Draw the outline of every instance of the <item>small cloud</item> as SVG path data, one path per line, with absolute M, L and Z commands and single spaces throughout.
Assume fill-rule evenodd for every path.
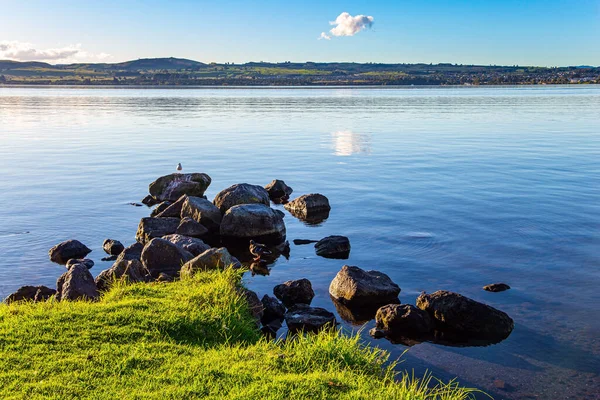
M 375 19 L 371 16 L 360 15 L 352 16 L 347 12 L 343 12 L 337 17 L 335 21 L 330 22 L 330 25 L 335 25 L 335 27 L 330 30 L 331 35 L 338 37 L 343 36 L 353 36 L 361 31 L 372 27 Z
M 331 40 L 331 37 L 324 32 L 323 31 L 318 39 L 319 40 L 323 40 L 323 39 L 327 40 Z
M 49 61 L 59 63 L 86 61 L 104 60 L 113 57 L 106 53 L 93 54 L 83 50 L 81 44 L 74 44 L 59 48 L 52 48 L 40 49 L 30 43 L 17 41 L 0 41 L 0 59 L 8 59 L 20 61 Z

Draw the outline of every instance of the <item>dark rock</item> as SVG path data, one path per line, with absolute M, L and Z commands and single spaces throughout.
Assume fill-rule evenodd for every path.
M 103 243 L 103 250 L 108 254 L 117 256 L 125 249 L 122 243 L 116 240 L 110 239 L 106 239 Z
M 161 272 L 156 279 L 157 282 L 171 282 L 175 279 L 172 276 L 163 272 Z
M 171 204 L 166 208 L 156 215 L 157 217 L 162 218 L 169 217 L 180 218 L 182 207 L 188 197 L 187 195 L 183 195 L 176 201 Z
M 264 326 L 276 320 L 282 320 L 286 311 L 284 305 L 275 298 L 265 294 L 261 300 L 263 307 L 263 315 L 261 321 Z
M 150 281 L 150 275 L 148 271 L 139 260 L 126 260 L 117 262 L 110 268 L 102 271 L 95 279 L 96 285 L 99 291 L 107 291 L 113 283 L 118 281 L 119 282 L 133 283 L 140 282 L 146 282 Z
M 348 238 L 343 236 L 335 236 L 329 236 L 322 239 L 315 244 L 316 254 L 323 257 L 327 258 L 338 259 L 348 259 L 351 247 L 350 246 L 350 242 Z
M 334 314 L 322 308 L 312 307 L 306 304 L 299 304 L 288 310 L 288 311 L 285 315 L 285 320 L 289 330 L 292 334 L 300 332 L 317 332 L 323 329 L 335 327 L 337 323 Z
M 338 273 L 331 283 L 329 289 L 330 295 L 338 301 L 347 305 L 357 305 L 361 306 L 374 305 L 380 306 L 385 304 L 397 302 L 397 298 L 401 290 L 399 286 L 392 281 L 387 275 L 378 271 L 364 271 L 358 267 L 345 265 Z
M 32 301 L 34 302 L 45 301 L 56 293 L 56 290 L 49 288 L 45 286 L 23 286 L 16 291 L 5 298 L 4 302 L 8 304 L 13 302 L 20 301 Z
M 141 253 L 144 247 L 144 245 L 136 241 L 135 243 L 125 248 L 123 252 L 116 258 L 116 262 L 127 260 L 141 260 Z
M 164 211 L 168 209 L 173 203 L 170 201 L 163 201 L 165 202 L 161 202 L 158 206 L 153 209 L 150 215 L 152 217 L 156 217 Z
M 312 288 L 311 282 L 307 279 L 301 279 L 299 280 L 293 280 L 287 281 L 274 287 L 273 292 L 276 297 L 283 302 L 286 307 L 289 308 L 297 304 L 307 304 L 309 306 L 315 294 Z
M 372 337 L 377 339 L 382 338 L 386 336 L 386 332 L 381 330 L 377 328 L 371 328 L 373 329 L 369 330 L 369 333 Z
M 368 304 L 364 305 L 360 304 L 350 304 L 352 305 L 345 304 L 332 297 L 331 298 L 333 303 L 341 319 L 353 325 L 361 326 L 375 318 L 376 313 L 380 306 L 376 304 Z M 401 303 L 397 298 L 392 302 L 397 303 Z
M 146 217 L 141 219 L 136 235 L 136 240 L 144 245 L 154 238 L 161 238 L 167 235 L 174 234 L 179 226 L 180 220 L 176 218 L 162 218 Z
M 428 313 L 410 304 L 390 304 L 379 308 L 376 314 L 376 328 L 384 332 L 390 336 L 407 336 L 409 337 L 428 334 L 433 330 L 434 326 L 433 321 Z
M 151 207 L 159 203 L 161 203 L 160 202 L 150 195 L 148 195 L 140 202 L 145 205 L 149 207 Z
M 249 310 L 252 316 L 256 321 L 258 326 L 260 326 L 260 322 L 263 317 L 264 313 L 263 305 L 259 299 L 257 294 L 253 291 L 243 288 L 242 287 L 239 291 L 242 296 L 244 297 L 248 304 Z
M 136 207 L 142 207 L 143 205 L 143 204 L 132 202 L 131 202 L 128 204 Z
M 483 289 L 487 291 L 494 292 L 501 292 L 510 289 L 510 286 L 506 284 L 502 283 L 494 283 L 496 284 L 492 284 L 484 286 Z
M 421 294 L 417 299 L 417 307 L 428 312 L 440 329 L 445 329 L 468 336 L 483 338 L 506 338 L 512 331 L 514 327 L 514 322 L 507 314 L 490 306 L 478 302 L 463 296 L 459 294 L 447 291 L 438 291 L 431 294 Z
M 314 240 L 298 239 L 294 239 L 293 242 L 296 245 L 303 245 L 315 243 L 319 242 L 318 240 Z
M 213 202 L 220 210 L 222 214 L 225 214 L 227 210 L 234 206 L 246 204 L 261 204 L 269 206 L 270 202 L 268 192 L 261 186 L 243 183 L 241 184 L 237 184 L 225 189 L 218 193 Z
M 49 250 L 49 254 L 50 260 L 56 263 L 64 265 L 68 260 L 73 259 L 83 258 L 92 251 L 82 243 L 77 240 L 69 240 L 56 245 Z
M 268 206 L 261 204 L 245 204 L 231 207 L 225 214 L 221 222 L 220 233 L 225 240 L 242 240 L 246 241 L 252 239 L 260 243 L 271 244 L 279 244 L 285 240 L 286 232 L 285 224 L 280 214 Z
M 118 257 L 119 256 L 108 256 L 101 258 L 101 261 L 105 262 L 112 261 L 116 261 Z
M 99 295 L 94 279 L 87 267 L 83 264 L 75 264 L 66 272 L 57 279 L 57 299 L 62 301 L 69 300 L 77 300 L 81 299 L 90 300 L 94 300 L 98 299 Z
M 71 268 L 72 266 L 77 264 L 81 264 L 85 265 L 88 269 L 91 269 L 95 264 L 93 260 L 89 259 L 71 259 L 67 261 L 66 265 L 65 265 L 67 269 Z
M 209 186 L 211 182 L 211 178 L 207 174 L 201 173 L 182 174 L 178 173 L 174 173 L 166 176 L 161 177 L 149 185 L 149 193 L 156 199 L 162 201 L 175 201 L 183 195 L 203 197 L 205 191 Z
M 274 180 L 263 188 L 268 192 L 269 198 L 273 201 L 277 203 L 282 203 L 286 202 L 289 197 L 292 193 L 293 189 L 285 184 L 285 182 L 281 180 Z
M 222 247 L 223 248 L 211 248 L 194 258 L 188 261 L 181 269 L 182 275 L 191 275 L 198 271 L 202 271 L 218 269 L 224 269 L 230 267 L 236 269 L 241 267 L 241 263 L 234 257 L 230 254 L 226 248 Z
M 207 228 L 209 231 L 218 233 L 222 217 L 221 213 L 216 206 L 206 199 L 200 197 L 188 196 L 182 207 L 180 217 L 182 218 L 189 217 Z
M 205 238 L 209 234 L 209 230 L 204 226 L 190 217 L 183 217 L 181 221 L 177 228 L 176 233 L 182 235 L 192 237 L 201 238 Z
M 199 255 L 212 247 L 209 246 L 200 239 L 190 237 L 177 234 L 171 234 L 163 237 L 163 239 L 167 240 L 176 245 L 191 253 L 194 257 Z
M 329 212 L 331 208 L 328 199 L 324 196 L 320 194 L 306 194 L 308 195 L 303 195 L 284 205 L 285 209 L 289 211 L 293 216 L 309 224 L 317 224 L 323 221 L 329 217 Z
M 193 258 L 192 254 L 167 240 L 159 238 L 155 238 L 145 245 L 141 255 L 141 261 L 145 267 L 154 278 L 158 277 L 160 273 L 165 273 L 172 276 L 177 276 L 182 266 L 188 261 Z

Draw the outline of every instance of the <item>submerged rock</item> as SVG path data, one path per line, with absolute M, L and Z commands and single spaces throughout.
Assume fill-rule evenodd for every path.
M 323 329 L 335 327 L 337 323 L 334 314 L 322 308 L 312 307 L 306 304 L 299 304 L 288 310 L 284 317 L 289 330 L 292 334 L 300 332 L 317 332 Z
M 53 247 L 49 250 L 49 254 L 50 260 L 56 263 L 64 265 L 71 259 L 76 259 L 83 258 L 92 251 L 92 250 L 79 241 L 77 240 L 69 240 L 58 244 Z
M 160 238 L 167 235 L 174 234 L 179 226 L 180 220 L 176 218 L 164 218 L 146 217 L 141 219 L 136 235 L 136 240 L 144 245 L 154 238 Z
M 221 236 L 227 240 L 248 240 L 253 239 L 260 243 L 273 244 L 277 244 L 285 241 L 286 231 L 285 225 L 281 213 L 263 204 L 245 204 L 231 207 L 224 215 L 221 223 L 220 232 Z
M 94 300 L 98 299 L 99 295 L 94 279 L 87 267 L 83 264 L 75 264 L 66 272 L 57 279 L 57 299 L 62 301 L 67 300 L 77 300 L 81 299 L 90 300 Z
M 484 286 L 483 289 L 490 292 L 501 292 L 510 289 L 510 286 L 504 283 L 494 283 L 496 284 L 492 284 Z
M 228 188 L 223 190 L 217 194 L 213 202 L 219 209 L 222 214 L 225 214 L 228 210 L 234 206 L 246 204 L 262 204 L 268 206 L 270 205 L 269 195 L 267 191 L 261 186 L 244 183 L 240 184 L 236 184 Z
M 195 173 L 185 174 L 176 173 L 161 177 L 149 185 L 149 193 L 156 199 L 162 201 L 176 201 L 183 195 L 202 197 L 204 193 L 211 183 L 211 179 L 207 174 L 201 173 Z
M 176 245 L 191 253 L 195 257 L 202 253 L 211 248 L 210 246 L 205 243 L 200 239 L 190 237 L 177 234 L 171 234 L 163 237 L 163 239 L 167 240 Z
M 285 184 L 284 180 L 278 180 L 276 179 L 264 187 L 267 192 L 270 199 L 275 203 L 285 203 L 289 200 L 289 196 L 292 194 L 293 190 L 292 188 Z
M 147 282 L 151 279 L 148 271 L 139 260 L 126 260 L 117 262 L 110 268 L 103 271 L 96 277 L 95 282 L 99 291 L 107 291 L 114 282 L 124 282 L 128 283 Z
M 361 326 L 375 318 L 376 313 L 380 306 L 376 304 L 366 304 L 368 305 L 354 304 L 349 305 L 339 301 L 333 297 L 331 297 L 333 303 L 341 319 L 353 325 Z M 397 298 L 389 303 L 401 303 Z
M 67 269 L 71 268 L 72 266 L 77 264 L 81 264 L 85 265 L 88 269 L 91 269 L 95 264 L 93 260 L 89 259 L 85 258 L 87 259 L 69 259 L 65 265 Z
M 172 276 L 178 276 L 182 265 L 194 257 L 192 254 L 180 247 L 164 239 L 159 238 L 155 238 L 145 245 L 141 255 L 141 261 L 145 267 L 154 278 L 158 277 L 160 273 L 165 273 Z
M 167 207 L 160 211 L 156 216 L 160 218 L 172 217 L 176 218 L 180 218 L 181 210 L 183 205 L 189 196 L 183 195 L 176 201 L 172 203 Z
M 303 195 L 284 205 L 285 209 L 289 211 L 293 216 L 309 224 L 317 224 L 323 221 L 329 217 L 330 207 L 328 199 L 324 196 L 320 194 L 306 194 L 308 195 Z
M 103 243 L 103 249 L 107 254 L 117 256 L 125 249 L 122 243 L 117 240 L 110 239 L 106 239 Z
M 398 302 L 398 296 L 401 290 L 399 286 L 392 281 L 386 274 L 378 271 L 364 271 L 360 267 L 344 265 L 332 281 L 329 288 L 329 292 L 332 297 L 343 304 L 359 306 L 375 305 L 380 306 L 385 304 Z
M 191 237 L 200 238 L 205 238 L 209 234 L 209 230 L 203 225 L 193 219 L 189 217 L 183 217 L 176 231 L 177 234 Z
M 232 256 L 226 248 L 222 247 L 223 248 L 211 248 L 194 258 L 185 263 L 181 269 L 181 273 L 184 275 L 191 275 L 196 272 L 209 270 L 230 268 L 241 268 L 241 263 L 236 258 Z
M 428 313 L 410 304 L 390 304 L 379 308 L 376 314 L 376 328 L 384 333 L 388 336 L 406 336 L 410 337 L 428 334 L 433 330 L 434 326 L 433 320 Z
M 212 232 L 216 232 L 218 233 L 222 218 L 221 212 L 219 210 L 216 206 L 206 199 L 200 197 L 188 196 L 188 197 L 182 206 L 180 217 L 183 219 L 187 217 L 192 219 L 199 223 Z
M 42 286 L 23 286 L 13 293 L 7 296 L 4 300 L 5 303 L 8 304 L 19 301 L 31 301 L 35 302 L 44 301 L 48 299 L 52 296 L 56 294 L 56 290 L 49 288 L 45 286 L 41 285 Z
M 463 296 L 459 294 L 447 291 L 438 291 L 431 294 L 421 294 L 417 299 L 417 307 L 428 312 L 440 330 L 450 330 L 457 333 L 479 338 L 505 338 L 511 333 L 514 327 L 514 321 L 505 313 L 492 307 Z
M 286 307 L 289 308 L 297 304 L 305 304 L 309 305 L 314 297 L 314 292 L 311 283 L 308 279 L 302 279 L 298 280 L 293 280 L 287 281 L 274 287 L 273 292 L 276 297 L 283 302 Z
M 335 235 L 333 236 L 329 236 L 322 239 L 315 244 L 316 254 L 323 257 L 327 258 L 338 259 L 348 259 L 351 247 L 350 246 L 350 242 L 348 238 L 344 236 L 339 236 Z

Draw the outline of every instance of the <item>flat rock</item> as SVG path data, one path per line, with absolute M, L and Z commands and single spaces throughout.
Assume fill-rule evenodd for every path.
M 364 306 L 373 305 L 381 306 L 390 303 L 397 303 L 399 294 L 401 290 L 399 286 L 392 281 L 386 274 L 378 271 L 364 271 L 360 267 L 344 265 L 332 281 L 329 288 L 329 292 L 332 297 L 343 304 Z
M 75 264 L 66 272 L 57 279 L 57 299 L 62 301 L 69 300 L 95 300 L 99 298 L 99 294 L 93 277 L 86 266 L 83 264 Z
M 123 244 L 117 240 L 111 239 L 106 239 L 103 243 L 103 249 L 107 254 L 117 256 L 122 252 L 125 248 Z
M 99 291 L 107 291 L 113 283 L 118 282 L 134 283 L 139 282 L 146 282 L 150 281 L 150 275 L 148 271 L 139 260 L 123 260 L 114 264 L 111 268 L 104 270 L 96 277 L 95 282 Z
M 304 304 L 299 304 L 288 310 L 284 317 L 289 330 L 292 334 L 300 332 L 317 332 L 323 329 L 336 327 L 336 320 L 334 314 L 322 308 L 314 307 Z
M 491 292 L 500 292 L 505 291 L 510 289 L 510 286 L 504 283 L 496 283 L 488 285 L 487 285 L 482 288 L 485 290 Z
M 160 201 L 176 201 L 183 195 L 202 197 L 204 193 L 211 183 L 211 179 L 207 174 L 201 173 L 195 173 L 185 174 L 175 173 L 158 178 L 158 179 L 149 185 L 149 192 L 152 197 Z
M 397 336 L 409 336 L 429 334 L 434 329 L 434 322 L 428 313 L 410 304 L 390 304 L 379 308 L 376 314 L 376 328 L 386 333 L 386 335 Z
M 13 293 L 7 296 L 3 301 L 7 304 L 19 301 L 31 301 L 35 302 L 44 301 L 56 294 L 56 290 L 47 287 L 42 285 L 43 286 L 23 286 Z
M 199 255 L 212 247 L 205 243 L 200 239 L 182 235 L 176 234 L 169 235 L 163 236 L 163 239 L 167 240 L 176 245 L 191 253 L 194 257 Z
M 192 196 L 188 196 L 182 207 L 180 216 L 182 219 L 187 217 L 192 219 L 199 223 L 212 232 L 216 232 L 218 233 L 222 219 L 222 215 L 219 209 L 213 204 L 205 198 Z
M 92 250 L 79 241 L 77 240 L 69 240 L 58 244 L 53 247 L 49 250 L 49 254 L 50 260 L 56 263 L 64 265 L 66 264 L 68 260 L 73 259 L 86 258 L 84 257 L 92 251 Z
M 285 241 L 286 229 L 283 219 L 282 213 L 275 210 L 264 204 L 245 204 L 234 206 L 227 210 L 221 222 L 220 233 L 223 238 L 235 240 L 248 240 L 253 239 L 260 243 L 273 244 L 277 244 Z
M 180 247 L 162 238 L 154 238 L 144 246 L 141 256 L 141 261 L 144 266 L 154 278 L 158 277 L 160 273 L 165 273 L 171 276 L 178 276 L 182 265 L 194 257 L 192 254 Z
M 235 184 L 228 188 L 223 190 L 217 194 L 213 202 L 224 215 L 232 206 L 247 204 L 262 204 L 268 206 L 270 205 L 270 201 L 268 193 L 263 187 L 257 185 L 253 185 L 245 183 Z
M 136 240 L 144 245 L 154 238 L 158 238 L 175 233 L 180 222 L 179 218 L 166 218 L 146 217 L 141 219 L 136 235 Z
M 209 234 L 209 230 L 203 225 L 193 219 L 189 217 L 183 217 L 181 221 L 177 228 L 176 233 L 181 235 L 198 238 L 205 238 Z
M 181 273 L 185 275 L 191 275 L 198 271 L 202 271 L 218 269 L 224 269 L 229 267 L 237 269 L 237 268 L 241 268 L 241 263 L 236 258 L 232 256 L 226 248 L 222 247 L 223 248 L 211 248 L 190 260 L 181 268 Z
M 322 239 L 315 244 L 316 254 L 320 256 L 325 258 L 340 259 L 347 259 L 349 255 L 351 249 L 350 242 L 348 238 L 344 236 L 332 235 L 334 236 L 329 236 Z
M 273 292 L 276 297 L 283 302 L 284 305 L 288 308 L 298 304 L 305 304 L 309 305 L 315 295 L 310 280 L 303 278 L 305 279 L 287 281 L 274 287 Z

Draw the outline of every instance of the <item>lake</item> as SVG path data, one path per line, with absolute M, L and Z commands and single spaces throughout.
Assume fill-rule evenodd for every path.
M 230 185 L 244 182 L 263 185 L 280 178 L 294 189 L 292 197 L 317 192 L 327 196 L 333 208 L 327 221 L 310 227 L 286 213 L 287 239 L 316 239 L 335 234 L 348 236 L 353 246 L 348 261 L 317 257 L 312 245 L 291 246 L 290 259 L 279 258 L 267 276 L 246 274 L 246 284 L 261 296 L 288 279 L 310 278 L 316 294 L 312 304 L 336 312 L 328 293 L 329 283 L 344 264 L 382 271 L 401 287 L 400 301 L 413 304 L 421 291 L 451 290 L 505 311 L 516 321 L 513 333 L 499 344 L 480 347 L 457 347 L 423 342 L 409 348 L 400 367 L 422 374 L 427 370 L 445 380 L 457 377 L 462 384 L 481 388 L 499 399 L 600 399 L 600 86 L 587 86 L 431 88 L 201 88 L 187 89 L 137 88 L 0 88 L 0 296 L 4 297 L 26 283 L 53 286 L 65 267 L 49 262 L 47 251 L 56 243 L 75 237 L 93 249 L 94 275 L 112 264 L 103 261 L 102 241 L 108 237 L 132 244 L 139 220 L 150 213 L 147 208 L 130 206 L 147 195 L 148 184 L 159 176 L 175 172 L 175 164 L 182 163 L 185 172 L 204 172 L 212 176 L 208 199 Z M 366 342 L 388 349 L 395 360 L 408 347 L 370 338 L 366 332 L 375 325 L 371 320 L 361 331 Z M 483 285 L 505 281 L 512 289 L 501 293 L 483 292 Z M 362 328 L 344 321 L 343 326 L 348 331 Z

